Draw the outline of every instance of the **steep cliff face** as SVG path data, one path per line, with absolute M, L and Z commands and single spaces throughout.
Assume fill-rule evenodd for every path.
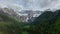
M 11 16 L 16 16 L 17 14 L 18 13 L 14 12 L 14 10 L 9 8 L 3 8 L 2 11 L 3 9 L 4 13 L 6 13 L 10 15 Z
M 21 18 L 19 16 L 13 9 L 9 8 L 0 8 L 0 14 L 6 15 L 13 18 L 17 19 Z

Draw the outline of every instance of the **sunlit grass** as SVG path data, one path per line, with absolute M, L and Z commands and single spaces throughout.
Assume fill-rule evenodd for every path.
M 4 33 L 0 31 L 0 34 L 4 34 Z

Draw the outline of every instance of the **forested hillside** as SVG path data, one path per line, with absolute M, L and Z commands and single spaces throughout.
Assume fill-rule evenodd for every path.
M 36 33 L 41 34 L 60 34 L 60 10 L 56 10 L 55 12 L 50 11 L 46 11 L 37 18 L 32 24 L 36 26 L 35 27 L 36 31 L 39 31 Z

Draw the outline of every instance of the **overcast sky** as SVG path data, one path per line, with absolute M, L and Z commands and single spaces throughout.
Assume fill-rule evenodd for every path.
M 0 7 L 8 7 L 18 10 L 26 9 L 33 10 L 42 10 L 50 8 L 51 9 L 60 9 L 60 0 L 0 0 Z

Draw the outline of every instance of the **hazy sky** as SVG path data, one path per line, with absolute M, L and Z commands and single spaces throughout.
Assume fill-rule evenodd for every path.
M 10 7 L 17 10 L 28 9 L 29 9 L 32 10 L 30 9 L 35 10 L 43 10 L 48 8 L 53 9 L 60 9 L 60 0 L 0 0 L 0 7 Z

